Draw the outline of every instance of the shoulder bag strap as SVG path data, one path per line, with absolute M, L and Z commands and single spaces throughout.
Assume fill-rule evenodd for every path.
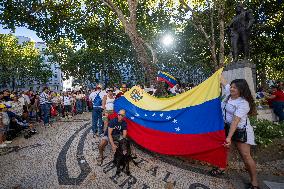
M 224 121 L 226 124 L 227 119 L 226 121 L 226 107 L 227 103 L 226 102 L 223 109 L 224 113 Z

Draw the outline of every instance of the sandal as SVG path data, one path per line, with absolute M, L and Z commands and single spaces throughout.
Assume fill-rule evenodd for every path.
M 247 189 L 261 189 L 257 186 L 255 186 L 250 183 Z
M 212 176 L 220 176 L 225 174 L 225 170 L 222 170 L 217 168 L 213 168 L 210 172 L 209 170 L 209 174 Z

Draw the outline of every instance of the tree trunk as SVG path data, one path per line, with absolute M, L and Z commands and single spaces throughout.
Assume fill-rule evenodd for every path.
M 126 32 L 128 35 L 131 41 L 137 55 L 138 61 L 145 70 L 145 74 L 148 78 L 148 82 L 149 80 L 151 84 L 155 82 L 156 78 L 157 69 L 154 64 L 152 66 L 150 58 L 146 49 L 146 45 L 145 45 L 143 40 L 139 35 L 137 32 L 133 31 L 130 32 L 126 30 Z
M 138 58 L 139 63 L 144 67 L 145 71 L 145 76 L 146 74 L 149 78 L 150 83 L 154 83 L 155 81 L 155 77 L 157 69 L 156 66 L 157 58 L 155 52 L 151 46 L 151 45 L 147 43 L 142 39 L 138 33 L 136 26 L 137 24 L 137 19 L 136 17 L 138 1 L 136 0 L 127 0 L 129 12 L 130 14 L 128 18 L 126 18 L 122 11 L 114 4 L 112 0 L 100 0 L 103 2 L 113 11 L 115 12 L 124 27 L 126 34 L 128 35 L 135 50 Z M 152 61 L 146 49 L 147 47 L 151 52 L 152 57 Z

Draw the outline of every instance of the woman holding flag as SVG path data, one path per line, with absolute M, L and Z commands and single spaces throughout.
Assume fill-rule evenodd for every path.
M 233 141 L 234 141 L 248 171 L 251 179 L 251 183 L 249 184 L 248 189 L 258 189 L 257 175 L 256 170 L 256 165 L 250 153 L 250 146 L 255 145 L 253 128 L 252 127 L 249 120 L 248 115 L 255 115 L 256 111 L 254 100 L 246 80 L 242 79 L 237 79 L 232 81 L 229 86 L 223 76 L 221 76 L 221 83 L 225 90 L 226 96 L 222 103 L 223 116 L 225 124 L 226 138 L 224 145 L 225 147 L 229 148 Z M 225 169 L 214 169 L 210 172 L 213 176 L 224 174 Z

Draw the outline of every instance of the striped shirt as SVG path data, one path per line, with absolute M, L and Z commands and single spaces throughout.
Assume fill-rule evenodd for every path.
M 48 94 L 47 94 L 44 92 L 42 92 L 39 97 L 39 100 L 41 105 L 44 104 L 45 104 L 49 102 L 48 98 Z

